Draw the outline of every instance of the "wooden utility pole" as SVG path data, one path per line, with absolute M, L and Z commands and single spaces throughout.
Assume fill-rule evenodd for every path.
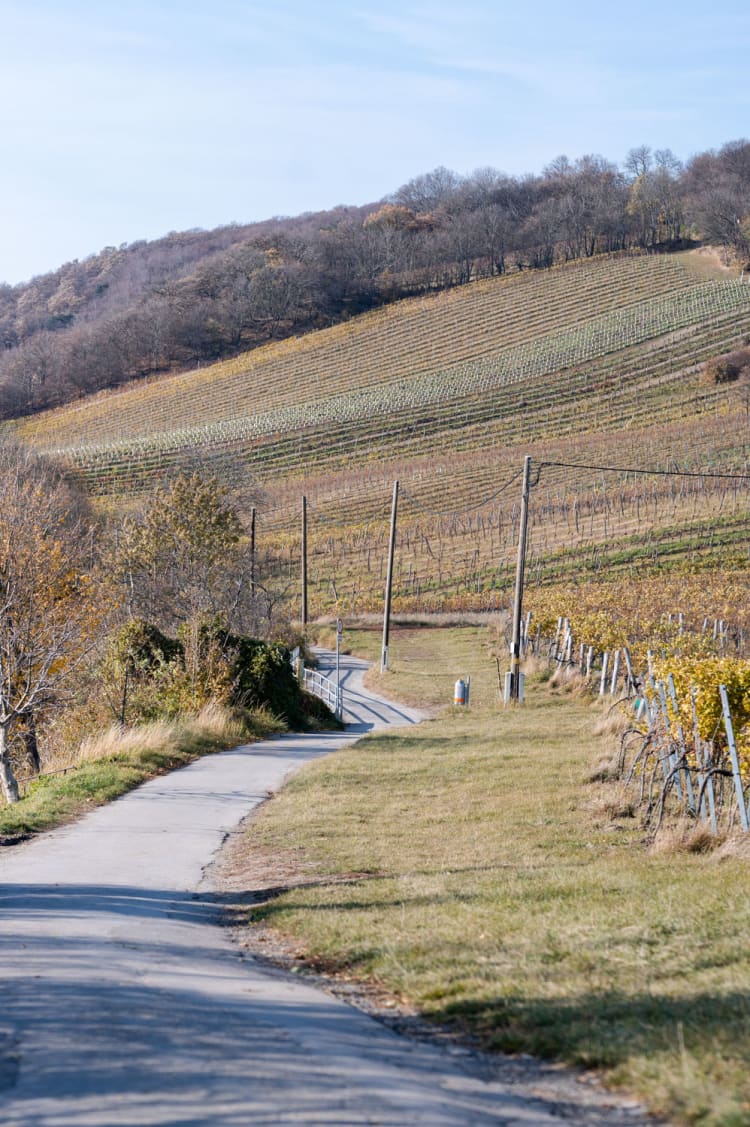
M 254 505 L 251 510 L 250 529 L 250 584 L 251 594 L 254 598 L 256 591 L 256 509 Z
M 388 669 L 388 653 L 390 622 L 393 569 L 396 529 L 399 481 L 394 481 L 392 506 L 386 586 L 381 664 L 381 673 Z
M 522 493 L 514 602 L 511 650 L 511 685 L 510 698 L 517 701 L 520 695 L 520 657 L 524 575 L 526 551 L 530 479 L 531 457 L 526 454 L 524 461 Z
M 308 602 L 307 579 L 307 498 L 303 494 L 302 501 L 302 538 L 301 561 L 302 603 L 302 616 L 301 614 L 303 628 L 306 627 L 308 620 Z

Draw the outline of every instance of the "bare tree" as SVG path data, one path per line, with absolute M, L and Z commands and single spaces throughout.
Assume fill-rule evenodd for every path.
M 689 162 L 684 179 L 690 213 L 704 238 L 729 248 L 747 262 L 750 258 L 750 143 L 746 139 L 725 144 L 719 151 L 699 154 Z
M 19 793 L 12 762 L 12 738 L 16 729 L 23 731 L 28 746 L 29 733 L 35 733 L 35 717 L 60 701 L 67 680 L 91 644 L 96 617 L 85 560 L 83 508 L 57 472 L 20 448 L 8 445 L 0 448 L 0 487 L 4 499 L 0 514 L 0 785 L 8 803 L 18 801 Z
M 647 145 L 642 145 L 631 148 L 626 156 L 624 163 L 625 170 L 630 176 L 634 180 L 648 172 L 651 168 L 653 163 L 653 156 L 651 148 Z
M 425 213 L 433 211 L 448 201 L 461 184 L 461 179 L 459 175 L 443 166 L 440 166 L 430 172 L 415 177 L 395 192 L 393 196 L 394 202 L 405 206 L 417 213 Z

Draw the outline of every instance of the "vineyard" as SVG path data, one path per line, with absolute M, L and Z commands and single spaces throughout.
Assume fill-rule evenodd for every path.
M 257 509 L 257 550 L 269 589 L 295 612 L 299 601 L 301 496 L 308 497 L 310 613 L 356 614 L 381 607 L 392 482 L 401 483 L 394 594 L 395 610 L 493 609 L 507 604 L 513 578 L 522 458 L 528 452 L 539 475 L 532 492 L 528 566 L 530 592 L 621 577 L 630 583 L 647 575 L 748 568 L 748 478 L 711 477 L 711 471 L 746 473 L 750 446 L 750 386 L 707 382 L 702 364 L 750 339 L 750 285 L 724 276 L 709 278 L 685 255 L 623 255 L 477 283 L 368 314 L 336 327 L 264 348 L 227 362 L 93 397 L 69 408 L 17 422 L 19 436 L 63 457 L 102 504 L 129 503 L 157 479 L 185 467 L 253 482 L 248 499 Z M 697 477 L 643 476 L 631 471 L 645 468 L 692 471 Z
M 147 435 L 124 443 L 112 442 L 57 450 L 85 467 L 91 459 L 103 454 L 110 465 L 125 459 L 139 459 L 155 450 L 165 456 L 189 447 L 211 447 L 250 442 L 269 436 L 339 425 L 355 426 L 405 412 L 417 418 L 436 407 L 479 396 L 484 404 L 496 390 L 569 368 L 696 323 L 748 309 L 748 288 L 738 283 L 706 284 L 674 296 L 659 298 L 589 320 L 572 328 L 543 336 L 530 343 L 502 351 L 491 358 L 468 361 L 459 366 L 358 390 L 353 388 L 327 397 L 269 411 Z
M 603 779 L 616 779 L 631 791 L 628 809 L 639 808 L 651 842 L 657 837 L 666 815 L 685 810 L 696 828 L 715 837 L 736 828 L 750 830 L 750 661 L 740 656 L 747 649 L 747 572 L 728 581 L 726 575 L 715 581 L 713 593 L 732 618 L 695 618 L 696 606 L 705 601 L 690 583 L 671 584 L 671 597 L 691 610 L 665 614 L 662 606 L 670 583 L 641 582 L 636 596 L 599 586 L 593 601 L 591 590 L 559 593 L 575 610 L 554 618 L 554 601 L 548 594 L 537 602 L 537 614 L 527 610 L 521 629 L 521 654 L 546 658 L 554 679 L 580 678 L 609 705 L 609 714 L 619 706 L 623 723 L 618 753 L 599 773 Z
M 81 442 L 112 441 L 254 415 L 375 385 L 455 367 L 569 328 L 572 324 L 659 297 L 667 297 L 701 286 L 701 281 L 675 257 L 619 257 L 475 284 L 427 298 L 401 302 L 333 328 L 263 348 L 227 362 L 114 393 L 97 395 L 77 406 L 39 416 L 20 424 L 21 433 L 46 445 L 77 445 Z

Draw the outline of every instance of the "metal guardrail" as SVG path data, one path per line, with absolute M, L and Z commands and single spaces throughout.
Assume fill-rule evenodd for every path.
M 343 719 L 343 690 L 331 679 L 314 670 L 304 668 L 304 688 L 308 692 L 322 700 L 339 719 Z

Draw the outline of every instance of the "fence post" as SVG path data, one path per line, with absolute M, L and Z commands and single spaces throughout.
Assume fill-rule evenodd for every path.
M 667 686 L 677 722 L 677 732 L 682 761 L 684 765 L 685 782 L 687 795 L 687 804 L 690 811 L 695 815 L 696 811 L 695 800 L 689 768 L 687 764 L 687 755 L 683 728 L 679 716 L 679 709 L 674 680 L 672 673 L 668 674 Z
M 623 650 L 627 674 L 627 682 L 626 691 L 629 696 L 631 691 L 636 692 L 636 679 L 633 670 L 632 661 L 629 649 L 626 645 Z
M 693 731 L 696 759 L 698 767 L 697 776 L 699 788 L 702 793 L 700 815 L 705 824 L 709 819 L 709 812 L 712 832 L 717 834 L 717 827 L 712 777 L 703 771 L 704 758 L 702 743 L 700 735 L 696 699 L 696 689 L 691 686 L 691 703 L 693 722 Z M 706 796 L 708 796 L 708 814 L 706 807 Z M 705 763 L 710 769 L 710 765 Z
M 672 743 L 670 729 L 670 724 L 666 694 L 666 689 L 664 681 L 660 680 L 657 685 L 661 704 L 664 721 L 665 735 L 667 743 L 667 756 L 670 770 L 673 771 L 678 767 L 677 755 L 672 749 Z M 680 800 L 683 798 L 681 781 L 678 770 L 674 775 L 675 787 L 677 793 Z
M 658 730 L 660 714 L 660 698 L 658 690 L 658 685 L 654 684 L 657 694 L 653 699 L 652 714 L 652 720 L 654 729 Z M 669 774 L 668 753 L 662 744 L 662 746 L 659 751 L 659 757 L 662 770 L 665 783 Z M 664 739 L 668 741 L 668 720 L 664 715 L 663 719 Z
M 717 831 L 716 801 L 713 777 L 710 773 L 713 765 L 712 758 L 713 750 L 711 742 L 702 742 L 703 754 L 703 761 L 706 769 L 707 779 L 706 790 L 708 794 L 711 823 L 715 834 Z
M 526 613 L 523 634 L 523 655 L 527 657 L 529 645 L 529 636 L 532 614 L 530 610 Z
M 604 696 L 606 685 L 609 656 L 607 652 L 604 652 L 602 660 L 602 668 L 599 693 L 599 696 Z
M 557 663 L 560 665 L 565 664 L 572 636 L 569 624 L 567 619 L 564 620 L 562 638 L 557 653 Z
M 725 728 L 732 766 L 732 771 L 740 814 L 742 828 L 745 832 L 750 828 L 748 824 L 748 813 L 745 803 L 744 792 L 740 770 L 738 756 L 726 689 L 724 685 L 720 685 L 719 689 L 721 698 Z

